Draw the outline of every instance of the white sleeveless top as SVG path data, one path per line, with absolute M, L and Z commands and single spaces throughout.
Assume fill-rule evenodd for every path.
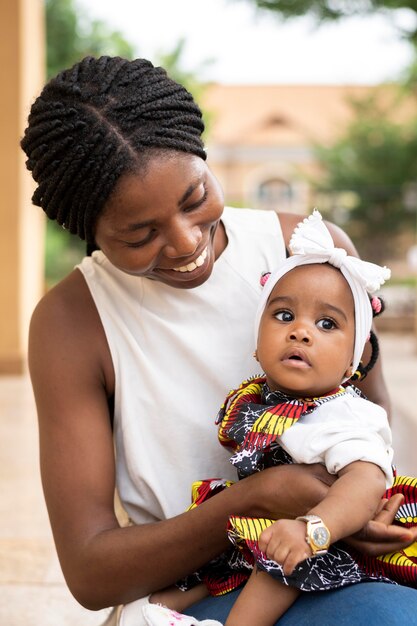
M 114 435 L 115 439 L 117 486 L 122 503 L 133 522 L 138 524 L 165 519 L 183 512 L 191 503 L 191 485 L 194 480 L 219 477 L 237 479 L 229 461 L 230 453 L 219 444 L 214 420 L 227 392 L 249 376 L 260 372 L 254 357 L 254 317 L 261 289 L 259 280 L 262 272 L 274 269 L 285 257 L 285 245 L 276 212 L 226 208 L 222 217 L 228 240 L 227 247 L 215 263 L 211 276 L 203 285 L 187 290 L 177 289 L 154 280 L 129 275 L 115 268 L 100 250 L 84 259 L 78 267 L 85 277 L 102 322 L 110 350 L 115 373 Z

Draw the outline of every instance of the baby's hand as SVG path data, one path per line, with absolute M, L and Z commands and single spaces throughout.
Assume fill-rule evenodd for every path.
M 291 575 L 296 565 L 312 555 L 310 547 L 306 541 L 306 525 L 303 521 L 284 519 L 279 519 L 261 533 L 259 540 L 259 546 L 269 559 L 273 560 L 282 565 L 283 569 L 285 575 Z

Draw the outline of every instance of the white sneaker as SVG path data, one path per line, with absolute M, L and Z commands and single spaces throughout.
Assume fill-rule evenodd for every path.
M 149 603 L 143 606 L 142 610 L 147 626 L 223 626 L 219 621 L 207 619 L 200 621 L 190 616 L 182 614 L 162 606 L 162 605 Z

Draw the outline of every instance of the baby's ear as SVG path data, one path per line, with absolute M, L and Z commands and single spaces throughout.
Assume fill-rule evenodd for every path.
M 353 363 L 351 363 L 349 367 L 347 369 L 344 375 L 344 376 L 346 379 L 350 379 L 352 377 L 353 373 Z

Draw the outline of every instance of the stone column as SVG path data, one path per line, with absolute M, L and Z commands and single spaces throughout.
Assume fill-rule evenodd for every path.
M 31 314 L 44 289 L 44 219 L 40 209 L 31 205 L 33 186 L 30 175 L 25 168 L 25 156 L 19 145 L 31 103 L 40 90 L 45 80 L 45 36 L 43 0 L 0 0 L 0 82 L 1 87 L 0 126 L 0 337 L 0 374 L 18 374 L 26 371 L 27 333 Z

